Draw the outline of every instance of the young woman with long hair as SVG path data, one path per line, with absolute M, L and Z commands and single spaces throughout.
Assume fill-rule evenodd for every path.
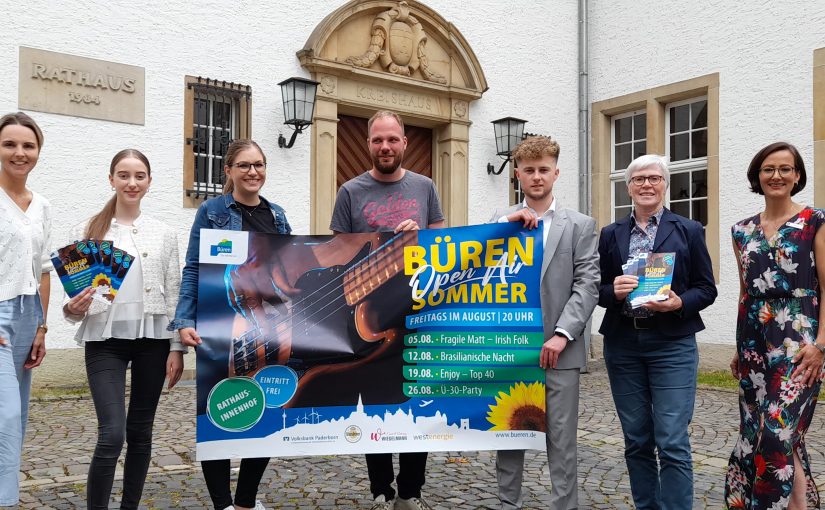
M 117 152 L 110 164 L 109 178 L 114 194 L 99 213 L 72 230 L 72 240 L 83 239 L 107 240 L 133 257 L 133 262 L 111 304 L 93 299 L 94 289 L 89 288 L 64 303 L 63 312 L 68 321 L 81 323 L 74 339 L 85 348 L 85 362 L 89 385 L 98 420 L 98 438 L 88 475 L 87 488 L 87 509 L 105 509 L 109 507 L 116 466 L 125 440 L 127 444 L 123 476 L 122 509 L 137 509 L 139 504 L 151 456 L 153 423 L 164 381 L 167 377 L 170 389 L 179 381 L 183 368 L 183 353 L 186 349 L 175 334 L 165 330 L 176 308 L 180 277 L 177 234 L 169 226 L 142 213 L 141 202 L 152 181 L 150 164 L 145 155 L 133 148 Z M 126 369 L 131 362 L 131 391 L 127 410 L 126 404 Z
M 46 315 L 50 289 L 49 273 L 51 266 L 49 255 L 51 220 L 50 203 L 26 186 L 27 180 L 38 161 L 43 142 L 43 134 L 35 121 L 25 114 L 19 112 L 5 115 L 0 118 L 0 507 L 16 506 L 19 498 L 18 476 L 22 446 L 27 420 L 32 368 L 39 366 L 45 354 Z
M 283 209 L 260 195 L 260 191 L 266 179 L 266 158 L 258 144 L 251 140 L 235 140 L 229 146 L 226 153 L 224 171 L 227 179 L 223 195 L 206 201 L 198 209 L 191 231 L 175 320 L 168 328 L 178 330 L 184 345 L 196 346 L 202 343 L 196 328 L 197 291 L 198 287 L 200 234 L 201 229 L 239 230 L 275 234 L 290 234 L 291 229 Z M 256 500 L 257 490 L 268 463 L 269 458 L 248 458 L 242 460 L 234 500 L 230 488 L 230 463 L 228 459 L 202 462 L 203 473 L 215 510 L 264 510 L 262 503 Z M 199 373 L 199 379 L 213 377 L 219 379 L 227 375 Z

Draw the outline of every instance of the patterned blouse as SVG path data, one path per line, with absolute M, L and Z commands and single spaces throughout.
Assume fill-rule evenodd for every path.
M 655 214 L 651 216 L 644 230 L 637 224 L 635 214 L 635 208 L 631 214 L 631 231 L 628 254 L 628 260 L 638 254 L 652 251 L 658 229 L 664 210 L 663 206 Z M 630 306 L 630 301 L 626 299 L 622 312 L 626 316 L 631 317 L 642 318 L 651 317 L 655 312 L 642 307 L 634 309 Z

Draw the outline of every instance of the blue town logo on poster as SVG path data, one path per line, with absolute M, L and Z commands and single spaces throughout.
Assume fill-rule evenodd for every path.
M 232 241 L 226 239 L 222 239 L 218 244 L 210 246 L 210 255 L 215 256 L 219 254 L 232 254 Z

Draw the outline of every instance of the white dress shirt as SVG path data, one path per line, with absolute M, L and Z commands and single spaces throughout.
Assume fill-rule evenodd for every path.
M 548 209 L 541 215 L 540 215 L 533 209 L 527 205 L 526 197 L 522 204 L 523 208 L 528 209 L 542 221 L 543 233 L 543 245 L 546 246 L 548 237 L 553 220 L 556 212 L 557 202 L 554 197 L 552 202 Z M 568 341 L 573 341 L 574 337 L 568 332 L 564 328 L 556 327 L 554 332 L 560 334 L 568 339 Z M 502 216 L 498 221 L 501 223 L 505 223 L 509 221 L 506 216 Z

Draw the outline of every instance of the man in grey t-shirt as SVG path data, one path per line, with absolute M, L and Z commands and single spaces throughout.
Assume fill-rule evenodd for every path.
M 431 179 L 403 168 L 401 164 L 407 143 L 402 124 L 390 115 L 371 119 L 370 127 L 369 149 L 374 168 L 343 184 L 338 193 L 330 226 L 335 233 L 361 233 L 365 232 L 414 230 L 420 228 L 441 228 L 445 223 L 436 189 Z
M 435 228 L 444 222 L 438 196 L 432 180 L 426 177 L 399 167 L 402 172 L 398 180 L 388 181 L 373 176 L 374 169 L 364 173 L 344 184 L 339 191 L 336 201 L 330 228 L 334 231 L 347 233 L 409 230 L 413 228 L 399 228 L 405 220 L 408 227 L 419 226 Z
M 338 192 L 330 227 L 336 233 L 358 233 L 382 231 L 400 232 L 425 228 L 443 228 L 445 224 L 438 196 L 431 179 L 407 170 L 401 166 L 407 143 L 402 119 L 393 112 L 379 111 L 369 120 L 367 143 L 373 166 L 370 170 L 344 184 Z M 421 498 L 421 489 L 425 482 L 427 452 L 399 453 L 398 498 L 391 484 L 394 477 L 392 454 L 366 454 L 371 493 L 376 500 L 372 510 L 424 510 L 432 508 Z

